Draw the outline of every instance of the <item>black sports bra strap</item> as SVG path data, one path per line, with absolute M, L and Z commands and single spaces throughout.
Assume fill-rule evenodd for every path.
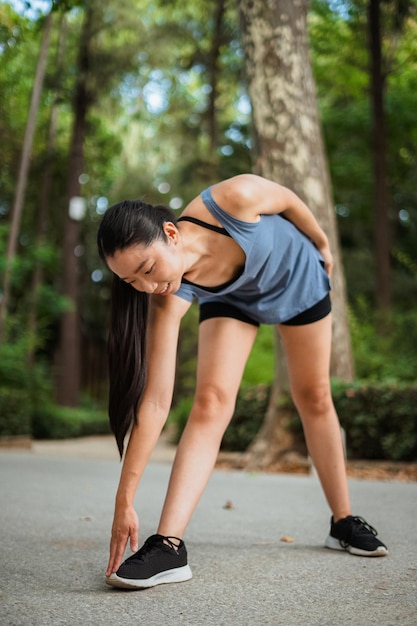
M 182 221 L 188 221 L 200 226 L 214 231 L 229 237 L 231 237 L 231 236 L 225 228 L 220 227 L 210 224 L 207 223 L 197 218 L 190 216 L 185 216 L 178 218 L 177 222 Z

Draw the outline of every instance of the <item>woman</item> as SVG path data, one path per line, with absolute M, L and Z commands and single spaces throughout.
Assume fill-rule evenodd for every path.
M 306 205 L 290 190 L 256 175 L 243 174 L 211 186 L 189 204 L 177 222 L 168 208 L 130 200 L 111 207 L 104 216 L 98 232 L 99 253 L 115 276 L 112 297 L 112 317 L 109 341 L 110 369 L 109 418 L 122 456 L 125 433 L 132 427 L 117 492 L 106 582 L 116 587 L 140 588 L 192 578 L 182 537 L 212 471 L 224 431 L 230 421 L 243 371 L 260 323 L 277 324 L 285 347 L 292 395 L 302 421 L 308 448 L 333 516 L 325 546 L 363 556 L 385 556 L 388 548 L 376 538 L 376 531 L 361 518 L 351 516 L 339 422 L 331 398 L 329 371 L 331 341 L 330 278 L 333 262 L 327 238 Z M 135 493 L 145 467 L 166 420 L 172 399 L 179 323 L 195 298 L 200 302 L 200 324 L 196 390 L 192 410 L 178 446 L 158 529 L 139 551 L 120 565 L 128 539 L 133 553 L 138 550 L 138 518 L 133 507 Z

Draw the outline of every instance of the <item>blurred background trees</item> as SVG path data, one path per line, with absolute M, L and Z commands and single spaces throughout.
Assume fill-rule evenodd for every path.
M 205 186 L 220 179 L 255 169 L 260 152 L 248 87 L 238 4 L 231 0 L 199 0 L 192 3 L 137 0 L 26 2 L 0 2 L 0 250 L 2 282 L 10 269 L 10 293 L 6 303 L 0 353 L 0 394 L 7 406 L 25 395 L 33 422 L 58 405 L 106 408 L 106 334 L 110 278 L 96 255 L 95 235 L 100 217 L 111 203 L 127 197 L 142 197 L 151 202 L 165 202 L 178 211 Z M 417 327 L 417 197 L 415 191 L 417 143 L 417 18 L 415 1 L 395 0 L 313 0 L 308 7 L 309 48 L 334 200 L 347 293 L 349 321 L 357 379 L 414 382 L 416 377 Z M 49 22 L 51 28 L 44 82 L 39 101 L 15 253 L 6 258 L 26 126 L 42 42 Z M 272 328 L 262 328 L 244 377 L 244 385 L 273 382 L 274 358 Z M 196 329 L 195 314 L 192 309 L 181 333 L 176 402 L 192 393 Z M 86 210 L 76 219 L 69 216 L 70 203 Z

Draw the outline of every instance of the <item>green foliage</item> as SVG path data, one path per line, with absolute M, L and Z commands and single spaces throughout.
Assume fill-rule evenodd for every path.
M 232 421 L 227 428 L 222 441 L 221 449 L 235 451 L 244 451 L 253 439 L 258 431 L 263 420 L 268 403 L 269 389 L 268 385 L 257 385 L 255 386 L 243 386 L 239 392 Z M 174 426 L 173 442 L 178 443 L 187 422 L 190 411 L 192 406 L 193 398 L 189 396 L 180 400 L 170 413 L 169 424 Z
M 168 420 L 167 425 L 173 425 L 173 437 L 172 439 L 173 443 L 178 443 L 185 427 L 192 407 L 193 401 L 193 396 L 187 396 L 180 399 L 175 406 L 171 409 Z
M 417 461 L 417 416 L 415 407 L 417 402 L 417 388 L 415 384 L 358 380 L 350 384 L 339 381 L 332 381 L 333 400 L 342 426 L 346 434 L 347 457 L 351 459 L 385 460 L 409 462 Z M 297 432 L 302 432 L 301 422 L 289 396 L 285 401 L 287 407 L 293 410 L 290 427 Z
M 271 384 L 274 377 L 274 343 L 273 336 L 274 330 L 272 326 L 261 325 L 259 330 L 245 369 L 242 380 L 242 385 L 249 387 L 260 385 Z
M 52 384 L 51 377 L 46 367 L 40 361 L 29 368 L 27 358 L 28 345 L 27 339 L 23 338 L 14 344 L 5 343 L 1 346 L 0 353 L 0 436 L 30 435 L 36 438 L 55 439 L 101 434 L 110 434 L 108 415 L 105 411 L 99 410 L 92 405 L 79 408 L 56 407 L 52 401 Z
M 269 388 L 266 384 L 248 387 L 244 385 L 239 392 L 233 417 L 224 435 L 221 446 L 222 450 L 237 451 L 245 451 L 256 435 L 263 421 L 268 404 L 269 396 Z
M 195 376 L 197 364 L 197 354 L 198 332 L 199 325 L 198 322 L 199 311 L 197 305 L 193 304 L 182 321 L 179 337 L 177 356 L 177 372 L 174 396 L 174 404 L 176 404 L 180 398 L 188 397 L 193 393 L 195 385 Z
M 14 344 L 3 343 L 0 349 L 0 383 L 2 387 L 9 387 L 19 389 L 29 389 L 32 373 L 25 360 L 27 349 L 27 342 L 22 340 Z
M 414 382 L 417 378 L 417 312 L 411 309 L 397 312 L 391 315 L 388 320 L 381 320 L 378 315 L 364 298 L 359 298 L 350 310 L 350 325 L 355 361 L 356 374 L 359 379 L 374 380 L 400 380 Z M 382 325 L 385 332 L 379 331 Z
M 84 401 L 84 407 L 75 409 L 64 407 L 58 407 L 53 404 L 52 379 L 49 369 L 40 359 L 35 363 L 29 366 L 28 359 L 30 340 L 27 334 L 21 336 L 19 340 L 13 343 L 2 343 L 0 350 L 0 436 L 32 435 L 33 437 L 51 439 L 110 433 L 107 412 L 98 409 L 90 402 Z
M 417 461 L 417 388 L 415 384 L 356 381 L 350 384 L 333 381 L 332 389 L 334 402 L 342 425 L 346 433 L 348 457 L 352 459 L 371 459 L 401 461 Z M 265 385 L 242 386 L 237 399 L 234 415 L 223 437 L 221 449 L 231 451 L 244 451 L 254 439 L 262 423 L 268 405 L 269 387 Z M 170 423 L 176 427 L 174 441 L 178 442 L 187 421 L 193 399 L 189 397 L 183 399 L 170 414 Z M 282 406 L 290 410 L 288 427 L 302 436 L 302 426 L 290 396 L 286 395 L 281 398 Z
M 34 413 L 49 400 L 51 393 L 51 386 L 44 366 L 40 362 L 30 367 L 27 360 L 28 348 L 28 339 L 24 337 L 14 343 L 3 343 L 0 349 L 0 436 L 31 435 L 31 421 Z
M 336 384 L 334 388 L 334 395 L 335 405 L 342 425 L 346 432 L 348 457 L 352 458 L 367 459 L 383 459 L 397 461 L 417 461 L 417 388 L 415 384 L 374 382 L 359 382 L 353 385 Z
M 198 307 L 193 305 L 182 323 L 180 335 L 177 361 L 178 369 L 174 398 L 175 412 L 181 412 L 188 405 L 187 401 L 183 408 L 181 398 L 186 398 L 192 394 L 195 386 L 195 375 L 197 364 L 198 318 Z M 259 385 L 271 384 L 274 376 L 274 356 L 273 327 L 264 325 L 259 328 L 257 336 L 242 377 L 242 386 L 250 388 Z M 180 406 L 176 406 L 178 401 Z
M 0 437 L 30 435 L 31 431 L 31 424 L 30 411 L 31 403 L 29 393 L 23 389 L 15 389 L 0 385 Z
M 370 84 L 366 2 L 339 3 L 326 0 L 313 0 L 310 13 L 310 36 L 319 103 L 334 194 L 349 298 L 352 303 L 359 297 L 374 297 L 374 268 L 373 255 L 375 230 L 372 206 L 372 187 L 373 175 L 371 157 L 371 110 L 369 98 Z M 384 101 L 387 131 L 387 152 L 392 238 L 397 254 L 405 253 L 415 258 L 416 243 L 417 204 L 415 186 L 417 135 L 414 112 L 417 107 L 417 50 L 415 44 L 416 23 L 415 16 L 416 3 L 401 3 L 401 12 L 397 2 L 380 2 L 384 70 L 386 74 Z M 415 306 L 417 295 L 417 282 L 406 282 L 405 271 L 398 271 L 398 265 L 394 264 L 393 284 L 396 304 L 401 308 Z
M 35 439 L 60 439 L 73 438 L 85 436 L 110 434 L 109 420 L 107 413 L 103 411 L 81 408 L 59 407 L 52 405 L 48 405 L 37 410 L 33 416 L 32 421 L 32 434 Z

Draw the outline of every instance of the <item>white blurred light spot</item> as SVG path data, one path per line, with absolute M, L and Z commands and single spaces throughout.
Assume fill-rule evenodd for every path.
M 335 210 L 338 215 L 342 217 L 348 217 L 350 213 L 350 212 L 349 208 L 343 205 L 339 204 L 338 204 L 335 206 Z
M 225 145 L 220 148 L 220 152 L 225 156 L 230 156 L 232 155 L 234 151 L 232 146 L 228 145 Z
M 169 204 L 170 208 L 174 209 L 175 210 L 181 208 L 183 205 L 183 199 L 179 197 L 176 197 L 172 198 Z
M 69 206 L 69 214 L 70 218 L 76 221 L 79 221 L 83 219 L 85 215 L 87 207 L 86 199 L 80 196 L 75 196 L 70 199 Z
M 251 104 L 249 99 L 246 95 L 242 95 L 239 99 L 237 105 L 237 109 L 240 113 L 245 115 L 249 115 L 251 111 Z
M 158 185 L 158 191 L 162 194 L 168 194 L 171 188 L 170 184 L 166 182 L 163 182 Z
M 108 200 L 106 197 L 102 196 L 97 199 L 96 206 L 96 213 L 100 215 L 104 214 L 108 207 Z
M 401 222 L 408 222 L 409 220 L 409 212 L 405 209 L 401 209 L 399 212 L 399 218 Z
M 103 272 L 99 269 L 97 269 L 93 271 L 91 275 L 91 278 L 93 282 L 98 283 L 103 279 Z

